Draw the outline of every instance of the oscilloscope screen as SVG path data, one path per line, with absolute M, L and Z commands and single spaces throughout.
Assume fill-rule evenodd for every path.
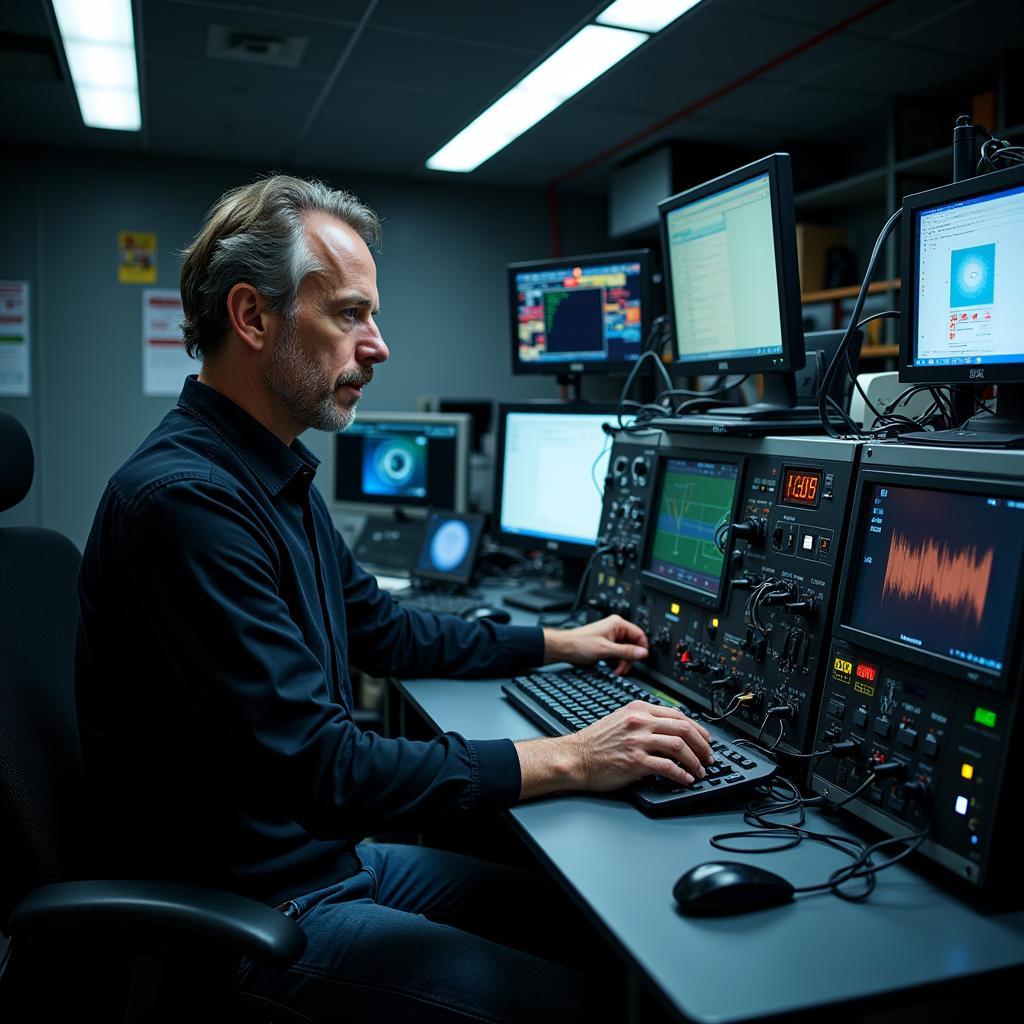
M 715 603 L 720 596 L 726 559 L 716 544 L 716 531 L 721 524 L 731 522 L 740 466 L 734 463 L 668 458 L 662 464 L 656 504 L 656 518 L 650 529 L 645 571 L 648 577 L 693 591 L 704 598 L 704 603 Z
M 1003 496 L 870 482 L 865 485 L 859 522 L 860 544 L 849 574 L 844 625 L 920 652 L 1002 675 L 1015 606 L 1024 540 L 1024 502 Z

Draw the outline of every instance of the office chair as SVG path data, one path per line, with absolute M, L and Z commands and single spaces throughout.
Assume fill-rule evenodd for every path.
M 78 879 L 72 866 L 75 845 L 89 824 L 77 819 L 84 802 L 84 780 L 74 702 L 74 651 L 78 614 L 77 575 L 81 556 L 71 541 L 51 529 L 0 527 L 0 851 L 0 930 L 10 941 L 0 966 L 0 1019 L 11 1022 L 52 1017 L 55 1003 L 76 1016 L 138 1023 L 190 1011 L 204 1018 L 213 1005 L 220 1019 L 289 1021 L 301 1019 L 275 1006 L 268 1009 L 228 988 L 229 967 L 243 955 L 280 968 L 294 963 L 305 949 L 305 935 L 293 920 L 262 904 L 231 893 L 162 881 Z M 28 436 L 18 420 L 0 411 L 0 513 L 21 502 L 31 486 L 35 461 Z

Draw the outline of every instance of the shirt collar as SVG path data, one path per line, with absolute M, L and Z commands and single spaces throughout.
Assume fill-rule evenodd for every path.
M 297 438 L 288 447 L 275 435 L 234 402 L 215 389 L 199 381 L 196 374 L 186 376 L 178 404 L 184 411 L 203 422 L 234 449 L 270 494 L 276 497 L 296 476 L 301 476 L 308 489 L 320 460 Z

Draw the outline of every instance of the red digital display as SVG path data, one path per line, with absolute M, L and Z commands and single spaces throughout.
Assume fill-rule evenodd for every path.
M 819 502 L 823 473 L 821 469 L 787 467 L 783 470 L 782 491 L 779 503 L 801 507 L 816 508 Z
M 860 679 L 873 683 L 877 675 L 877 667 L 864 663 L 858 663 L 856 669 L 856 676 Z

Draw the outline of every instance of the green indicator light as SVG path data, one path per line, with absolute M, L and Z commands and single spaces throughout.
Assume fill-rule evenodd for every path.
M 974 719 L 975 723 L 980 724 L 989 728 L 994 728 L 996 725 L 997 717 L 996 713 L 987 709 L 980 707 L 976 707 L 974 713 Z

